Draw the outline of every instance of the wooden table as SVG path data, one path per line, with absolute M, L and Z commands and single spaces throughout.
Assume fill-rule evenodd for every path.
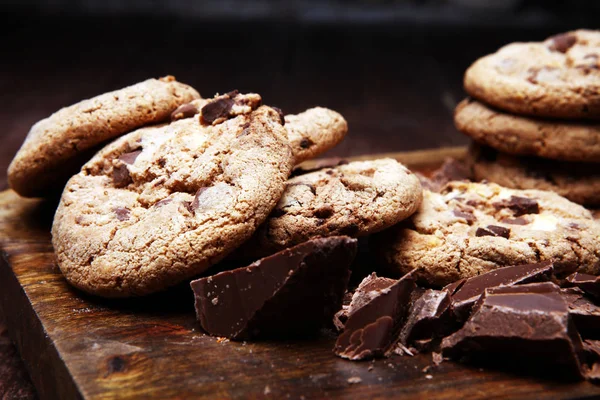
M 151 77 L 172 74 L 182 81 L 192 84 L 205 96 L 234 89 L 260 92 L 267 103 L 277 105 L 289 112 L 297 112 L 314 105 L 328 106 L 342 112 L 349 121 L 350 132 L 345 142 L 332 151 L 331 155 L 346 156 L 466 144 L 467 140 L 454 130 L 452 123 L 452 108 L 464 95 L 461 86 L 462 72 L 473 60 L 509 41 L 542 38 L 553 32 L 540 30 L 498 31 L 459 29 L 450 30 L 413 27 L 297 27 L 290 23 L 272 24 L 268 26 L 184 23 L 176 20 L 140 20 L 133 18 L 96 19 L 64 18 L 44 19 L 29 15 L 7 15 L 1 28 L 3 61 L 0 65 L 0 138 L 0 170 L 4 172 L 31 125 L 59 108 L 88 97 Z M 0 398 L 34 398 L 35 394 L 14 348 L 8 341 L 5 327 L 0 321 Z M 0 172 L 0 189 L 6 189 L 6 175 Z M 5 282 L 0 280 L 0 293 L 5 289 Z M 32 32 L 36 40 L 28 40 Z

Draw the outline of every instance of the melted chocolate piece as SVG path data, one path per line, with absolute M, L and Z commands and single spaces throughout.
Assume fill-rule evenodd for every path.
M 576 35 L 565 33 L 557 35 L 551 37 L 551 43 L 548 48 L 553 51 L 557 51 L 562 53 L 566 53 L 577 41 Z
M 168 204 L 172 202 L 172 199 L 170 198 L 165 198 L 167 199 L 163 199 L 154 204 L 154 207 L 161 207 Z
M 600 277 L 598 277 L 593 275 L 576 272 L 567 277 L 566 281 L 582 290 L 593 297 L 600 298 Z
M 505 218 L 500 221 L 500 222 L 508 224 L 517 225 L 525 225 L 529 224 L 529 221 L 524 218 L 520 217 L 515 217 L 517 218 Z
M 515 217 L 519 217 L 523 215 L 530 214 L 539 214 L 539 204 L 535 200 L 524 197 L 516 196 L 512 196 L 508 201 L 498 202 L 493 204 L 497 209 L 508 208 L 513 211 Z
M 361 360 L 385 355 L 395 344 L 399 331 L 403 325 L 409 310 L 411 296 L 416 287 L 414 277 L 409 273 L 388 287 L 377 291 L 373 297 L 361 307 L 355 310 L 349 314 L 344 330 L 337 340 L 334 349 L 335 354 L 343 358 L 354 360 Z
M 204 124 L 211 124 L 217 120 L 223 118 L 227 118 L 234 104 L 234 100 L 229 97 L 227 94 L 226 96 L 216 99 L 208 103 L 202 107 L 201 112 L 201 122 Z
M 130 210 L 126 208 L 120 207 L 118 207 L 113 210 L 115 212 L 116 216 L 119 221 L 124 221 L 129 220 L 130 216 Z
M 561 288 L 561 294 L 567 303 L 568 305 L 570 314 L 578 330 L 582 337 L 600 339 L 600 308 L 590 300 L 586 298 L 584 292 L 578 288 Z
M 118 165 L 120 166 L 113 167 L 112 177 L 114 186 L 117 188 L 122 188 L 132 183 L 132 179 L 129 173 L 128 167 L 124 164 Z
M 478 228 L 476 231 L 476 237 L 487 236 L 502 237 L 508 239 L 510 236 L 510 229 L 499 226 L 493 225 L 489 225 L 484 228 Z
M 307 138 L 303 138 L 300 142 L 300 146 L 302 149 L 306 149 L 310 147 L 313 143 L 314 144 L 311 140 Z
M 195 105 L 190 103 L 186 104 L 184 104 L 180 106 L 175 110 L 172 112 L 170 117 L 171 121 L 179 120 L 181 119 L 190 118 L 197 114 L 199 111 Z
M 459 282 L 448 285 L 443 289 L 450 293 L 452 302 L 452 309 L 459 321 L 464 321 L 469 315 L 474 304 L 484 292 L 487 288 L 516 285 L 533 282 L 545 281 L 549 279 L 554 269 L 552 262 L 545 262 L 536 264 L 529 264 L 499 268 L 478 276 L 470 278 L 465 281 L 456 290 L 453 286 Z
M 442 351 L 445 356 L 496 365 L 529 372 L 548 370 L 549 366 L 562 377 L 581 378 L 580 364 L 578 358 L 582 350 L 582 342 L 569 315 L 569 310 L 567 304 L 561 295 L 559 287 L 551 282 L 545 282 L 509 287 L 499 287 L 486 289 L 463 328 L 442 341 Z
M 117 158 L 127 164 L 133 164 L 139 155 L 141 154 L 142 150 L 136 150 L 138 151 L 134 151 L 127 153 L 122 154 Z
M 453 213 L 456 217 L 465 219 L 469 225 L 471 225 L 478 220 L 472 212 L 457 210 L 459 209 L 455 209 L 454 211 L 453 209 Z
M 318 332 L 321 327 L 331 325 L 332 316 L 340 307 L 350 275 L 349 267 L 357 251 L 357 240 L 339 236 L 314 239 L 257 261 L 247 267 L 227 271 L 191 282 L 191 286 L 194 292 L 197 317 L 203 329 L 210 334 L 239 340 L 257 337 L 290 336 L 304 335 Z

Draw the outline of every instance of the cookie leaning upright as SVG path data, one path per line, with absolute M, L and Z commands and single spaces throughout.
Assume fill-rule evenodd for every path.
M 168 120 L 171 112 L 181 105 L 199 97 L 198 92 L 189 86 L 178 82 L 171 76 L 158 79 L 150 79 L 140 83 L 95 97 L 64 108 L 33 125 L 24 142 L 8 169 L 8 178 L 10 186 L 20 195 L 28 197 L 42 196 L 59 191 L 70 176 L 79 171 L 80 167 L 92 156 L 91 152 L 100 144 L 142 126 Z
M 61 270 L 70 283 L 86 292 L 108 297 L 143 295 L 161 290 L 197 275 L 216 263 L 247 239 L 266 218 L 281 196 L 293 165 L 293 157 L 279 113 L 270 107 L 260 105 L 259 95 L 228 94 L 203 104 L 200 115 L 181 119 L 166 125 L 143 128 L 117 139 L 97 154 L 67 184 L 56 213 L 52 230 L 52 240 Z
M 554 193 L 536 190 L 513 190 L 493 184 L 451 182 L 438 194 L 425 189 L 420 209 L 409 220 L 376 236 L 370 243 L 389 269 L 399 275 L 405 274 L 417 267 L 416 276 L 432 285 L 442 286 L 460 279 L 475 276 L 500 267 L 552 260 L 557 271 L 564 273 L 576 270 L 593 274 L 600 273 L 600 227 L 588 210 Z
M 495 53 L 477 60 L 465 73 L 464 84 L 466 90 L 470 95 L 483 102 L 506 111 L 519 114 L 555 118 L 569 118 L 600 119 L 600 40 L 600 31 L 579 30 L 550 37 L 543 42 L 515 43 L 503 47 Z

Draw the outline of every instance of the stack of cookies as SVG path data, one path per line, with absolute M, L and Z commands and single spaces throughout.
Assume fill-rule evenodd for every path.
M 15 191 L 24 197 L 47 197 L 62 191 L 52 228 L 52 241 L 60 269 L 70 284 L 86 292 L 107 297 L 121 297 L 145 295 L 188 281 L 226 258 L 254 260 L 317 237 L 347 236 L 360 237 L 391 227 L 416 212 L 423 197 L 418 177 L 393 159 L 322 165 L 313 171 L 294 168 L 297 164 L 319 155 L 339 143 L 347 133 L 347 123 L 339 113 L 319 106 L 296 115 L 284 115 L 278 108 L 263 105 L 260 94 L 231 92 L 204 100 L 195 89 L 168 78 L 154 79 L 69 106 L 35 124 L 9 168 L 9 182 Z
M 461 102 L 455 110 L 455 126 L 474 140 L 468 157 L 475 179 L 492 181 L 509 188 L 551 190 L 577 203 L 589 206 L 600 206 L 600 31 L 578 30 L 551 37 L 540 43 L 514 43 L 476 61 L 466 72 L 464 81 L 465 89 L 471 97 Z

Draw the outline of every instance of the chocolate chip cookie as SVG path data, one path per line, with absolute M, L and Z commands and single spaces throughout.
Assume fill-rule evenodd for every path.
M 288 180 L 286 190 L 266 222 L 260 227 L 252 238 L 235 255 L 239 258 L 251 258 L 269 254 L 319 236 L 325 237 L 339 235 L 359 237 L 383 230 L 403 220 L 415 212 L 421 200 L 422 190 L 418 178 L 401 164 L 392 159 L 381 159 L 372 161 L 354 162 L 301 175 Z
M 167 120 L 172 112 L 180 105 L 199 97 L 198 92 L 189 86 L 178 82 L 171 75 L 160 79 L 152 79 L 115 91 L 103 94 L 62 109 L 33 125 L 20 149 L 8 168 L 8 178 L 11 188 L 21 195 L 27 197 L 39 197 L 61 191 L 65 182 L 92 156 L 98 145 L 139 127 Z
M 229 97 L 220 97 L 204 105 L 199 116 L 177 120 L 167 125 L 142 128 L 118 139 L 99 152 L 67 184 L 56 213 L 52 229 L 52 240 L 61 271 L 72 285 L 89 293 L 109 297 L 121 297 L 147 294 L 161 290 L 197 275 L 217 262 L 250 237 L 275 206 L 283 193 L 294 160 L 279 113 L 270 107 L 258 105 L 251 96 L 236 95 Z
M 465 99 L 456 107 L 454 118 L 456 128 L 480 143 L 490 146 L 503 152 L 518 155 L 530 155 L 559 160 L 589 162 L 600 162 L 600 123 L 588 121 L 552 121 L 509 114 L 489 107 L 473 99 Z
M 469 158 L 473 173 L 476 180 L 486 180 L 497 183 L 503 186 L 516 189 L 536 189 L 553 191 L 570 200 L 577 203 L 590 206 L 600 206 L 600 165 L 591 163 L 562 162 L 534 157 L 517 157 L 499 152 L 489 147 L 484 147 L 476 145 L 472 145 L 469 151 Z
M 348 128 L 347 123 L 341 114 L 329 109 L 321 107 L 316 107 L 307 110 L 299 114 L 289 114 L 284 117 L 284 122 L 288 137 L 295 159 L 295 164 L 298 164 L 308 159 L 313 158 L 332 148 L 340 142 L 346 135 Z M 198 114 L 206 101 L 202 99 L 199 99 L 182 106 L 173 112 L 172 119 L 188 118 Z M 237 93 L 238 92 L 235 91 L 223 96 Z
M 466 72 L 464 80 L 465 89 L 472 96 L 486 103 L 512 113 L 555 118 L 575 118 L 600 119 L 600 31 L 578 30 L 550 37 L 543 42 L 515 43 L 503 47 L 495 53 L 477 60 Z
M 475 276 L 503 266 L 533 263 L 549 260 L 553 261 L 557 273 L 568 273 L 576 270 L 597 275 L 600 271 L 600 227 L 588 210 L 552 192 L 533 190 L 513 190 L 494 184 L 451 182 L 439 194 L 425 190 L 419 211 L 403 223 L 372 238 L 370 244 L 390 271 L 399 275 L 418 268 L 415 274 L 420 280 L 432 285 L 441 286 L 463 278 Z

